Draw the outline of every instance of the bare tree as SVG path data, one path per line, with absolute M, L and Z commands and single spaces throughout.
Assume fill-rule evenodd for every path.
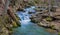
M 51 6 L 51 0 L 48 0 L 48 5 L 49 3 L 48 8 L 49 8 L 48 10 L 49 12 L 48 13 L 50 17 L 51 15 L 51 10 L 50 12 Z
M 9 7 L 10 0 L 6 0 L 4 7 L 4 12 L 2 13 L 7 13 L 8 5 Z

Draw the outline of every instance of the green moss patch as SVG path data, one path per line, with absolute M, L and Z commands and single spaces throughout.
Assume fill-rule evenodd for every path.
M 45 18 L 47 22 L 48 20 L 49 22 L 53 20 L 51 17 L 47 17 Z
M 60 32 L 58 32 L 58 35 L 60 35 Z

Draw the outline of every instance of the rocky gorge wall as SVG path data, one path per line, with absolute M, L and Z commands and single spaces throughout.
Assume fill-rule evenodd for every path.
M 20 11 L 23 10 L 24 8 L 26 8 L 26 7 L 30 7 L 30 6 L 41 6 L 42 5 L 43 6 L 43 3 L 45 6 L 48 6 L 48 3 L 47 0 L 44 1 L 44 0 L 8 0 L 9 1 L 10 1 L 9 4 L 7 5 L 7 9 L 5 8 L 5 4 L 7 0 L 0 0 L 0 35 L 11 35 L 10 33 L 12 32 L 13 27 L 18 27 L 18 26 L 21 26 L 19 25 L 20 22 L 19 22 L 19 19 L 16 14 L 15 14 L 17 11 Z M 44 16 L 41 16 L 41 14 L 37 14 L 37 15 L 35 15 L 36 17 L 33 16 L 33 19 L 32 20 L 34 20 L 34 22 L 36 21 L 36 22 L 39 26 L 49 27 L 52 26 L 54 28 L 56 27 L 58 29 L 59 28 L 60 29 L 60 26 L 59 25 L 60 25 L 59 21 L 58 23 L 56 21 L 51 21 L 51 22 L 49 22 L 52 19 L 47 17 L 46 19 L 49 20 L 49 21 L 46 21 L 45 18 L 43 18 Z M 60 14 L 59 12 L 55 12 L 55 13 L 59 13 Z M 42 23 L 44 21 L 44 23 Z M 54 25 L 56 26 L 54 27 Z M 4 12 L 7 11 L 7 12 Z M 53 12 L 54 15 L 54 12 Z M 55 17 L 58 18 L 58 17 Z M 57 20 L 60 21 L 60 20 Z M 44 20 L 42 21 L 42 20 Z M 38 23 L 38 22 L 40 22 Z M 45 22 L 47 22 L 45 23 Z M 42 1 L 42 2 L 41 1 Z M 45 4 L 44 3 L 45 3 Z M 60 10 L 59 10 L 60 11 Z M 37 11 L 38 12 L 38 11 Z M 40 11 L 39 11 L 40 12 Z M 5 14 L 4 13 L 5 13 Z M 38 16 L 37 15 L 38 15 Z M 43 18 L 43 19 L 42 18 Z M 59 19 L 60 19 L 60 18 Z M 41 22 L 40 21 L 41 21 Z M 57 26 L 58 25 L 58 26 Z
M 22 26 L 20 24 L 18 16 L 15 14 L 17 10 L 14 10 L 15 8 L 12 7 L 12 5 L 10 5 L 10 3 L 13 4 L 13 3 L 11 3 L 11 1 L 10 0 L 2 0 L 0 1 L 0 35 L 12 35 L 13 32 L 13 28 L 19 27 L 19 26 Z M 12 2 L 13 2 L 13 1 Z M 9 3 L 9 4 L 8 4 Z
M 60 8 L 57 8 L 56 11 L 53 12 L 52 10 L 51 13 L 52 16 L 48 15 L 48 11 L 45 12 L 45 10 L 43 13 L 39 13 L 34 15 L 32 15 L 30 19 L 31 19 L 31 22 L 38 24 L 38 25 L 48 29 L 57 30 L 55 31 L 60 32 Z M 40 10 L 35 13 L 40 12 L 42 12 Z

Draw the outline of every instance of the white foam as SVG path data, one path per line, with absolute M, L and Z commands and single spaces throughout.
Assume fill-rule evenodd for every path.
M 23 23 L 21 24 L 28 24 L 28 22 L 32 21 L 30 20 L 23 20 L 19 22 Z

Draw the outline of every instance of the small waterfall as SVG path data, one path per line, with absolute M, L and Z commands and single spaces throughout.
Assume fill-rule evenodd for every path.
M 35 10 L 35 6 L 31 6 L 30 8 L 27 8 L 23 10 L 27 12 L 25 13 L 31 12 L 35 12 L 34 8 Z
M 30 12 L 35 12 L 34 8 L 36 7 L 34 6 L 32 6 L 29 8 L 24 9 L 25 12 L 21 11 L 17 12 L 17 13 L 23 23 L 24 22 L 30 21 L 29 16 L 30 18 L 30 14 L 27 13 Z

